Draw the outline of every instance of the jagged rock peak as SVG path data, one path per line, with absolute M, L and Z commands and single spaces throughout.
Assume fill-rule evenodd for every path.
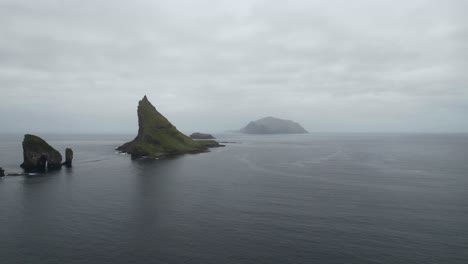
M 156 157 L 168 155 L 203 152 L 207 151 L 207 147 L 220 146 L 216 141 L 194 141 L 179 131 L 160 113 L 156 109 L 151 103 L 145 95 L 139 102 L 137 110 L 139 130 L 138 128 L 138 134 L 134 140 L 126 143 L 116 149 L 122 152 L 131 154 L 134 157 L 151 156 Z

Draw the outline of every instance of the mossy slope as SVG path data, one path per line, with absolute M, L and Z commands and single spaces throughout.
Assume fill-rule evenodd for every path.
M 139 129 L 137 137 L 132 141 L 124 144 L 116 149 L 120 151 L 131 154 L 134 157 L 151 156 L 156 157 L 168 155 L 175 155 L 187 153 L 195 153 L 204 152 L 208 150 L 207 148 L 220 146 L 217 142 L 212 140 L 202 141 L 194 141 L 179 131 L 161 114 L 157 110 L 149 101 L 146 96 L 139 102 L 137 113 L 138 117 Z

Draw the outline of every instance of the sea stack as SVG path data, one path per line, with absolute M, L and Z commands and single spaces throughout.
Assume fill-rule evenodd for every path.
M 194 141 L 179 131 L 160 113 L 156 109 L 149 101 L 145 95 L 139 102 L 137 112 L 139 129 L 138 134 L 134 140 L 126 143 L 116 149 L 121 152 L 131 154 L 132 158 L 145 157 L 159 157 L 171 155 L 176 155 L 188 153 L 198 153 L 208 151 L 208 147 L 220 147 L 218 142 L 211 140 L 202 140 Z
M 23 147 L 23 155 L 24 161 L 20 166 L 26 170 L 38 170 L 43 171 L 46 169 L 57 169 L 61 168 L 62 164 L 62 157 L 60 153 L 52 147 L 45 141 L 39 137 L 34 135 L 26 134 L 22 143 Z
M 256 121 L 252 121 L 245 127 L 241 129 L 241 132 L 248 134 L 304 134 L 308 133 L 301 125 L 293 121 L 289 120 L 285 120 L 273 117 L 266 117 Z
M 210 134 L 208 134 L 196 132 L 196 133 L 191 134 L 190 137 L 190 138 L 195 139 L 215 139 L 215 137 L 214 137 Z
M 72 167 L 73 154 L 73 150 L 70 148 L 66 148 L 65 153 L 65 162 L 62 164 L 65 165 L 67 167 Z

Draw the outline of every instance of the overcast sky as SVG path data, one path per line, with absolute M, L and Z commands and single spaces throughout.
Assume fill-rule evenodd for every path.
M 136 105 L 145 93 L 157 109 L 182 131 L 220 132 L 239 128 L 251 121 L 267 115 L 296 121 L 312 132 L 468 132 L 468 1 L 410 0 L 393 1 L 359 0 L 288 1 L 176 0 L 159 1 L 79 0 L 0 0 L 0 133 L 43 133 L 47 132 L 102 133 L 137 133 Z

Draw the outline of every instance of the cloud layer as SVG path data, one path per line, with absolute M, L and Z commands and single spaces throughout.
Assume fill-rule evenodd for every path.
M 79 1 L 38 0 L 34 1 L 0 0 L 0 50 L 1 132 L 85 132 L 123 133 L 136 131 L 136 103 L 145 93 L 159 110 L 183 131 L 201 131 L 214 132 L 239 128 L 251 120 L 267 116 L 297 120 L 310 131 L 355 132 L 468 132 L 468 73 L 468 19 L 464 11 L 468 9 L 467 1 L 412 0 L 408 1 L 309 1 L 237 1 L 217 0 L 113 1 L 109 0 Z

